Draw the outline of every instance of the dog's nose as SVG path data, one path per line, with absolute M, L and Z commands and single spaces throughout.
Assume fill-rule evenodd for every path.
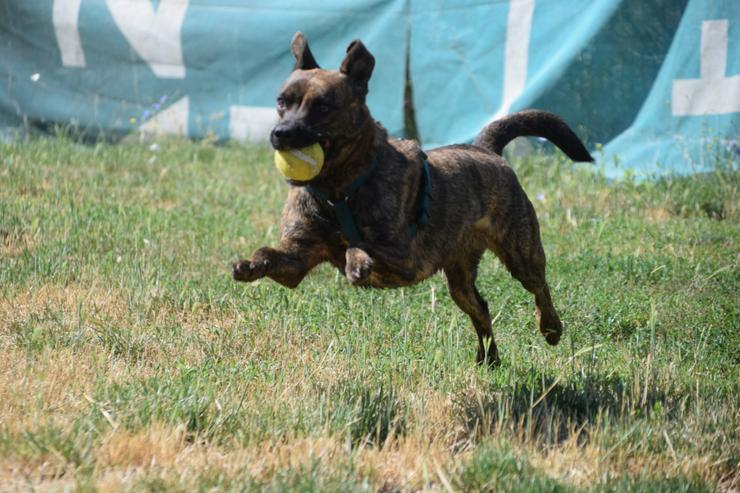
M 279 125 L 272 130 L 272 136 L 279 139 L 284 137 L 288 135 L 289 131 L 286 127 Z
M 290 132 L 290 128 L 283 124 L 278 124 L 271 132 L 270 137 L 270 141 L 272 145 L 275 149 L 280 149 L 284 147 L 289 136 Z
M 309 128 L 304 122 L 293 120 L 289 120 L 278 123 L 270 133 L 270 141 L 273 147 L 278 150 L 282 150 L 290 148 L 301 148 L 312 144 L 316 142 L 318 138 L 316 133 Z

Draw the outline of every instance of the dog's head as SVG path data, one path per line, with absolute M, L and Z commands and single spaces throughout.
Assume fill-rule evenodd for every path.
M 359 40 L 351 42 L 339 70 L 325 70 L 320 68 L 313 55 L 303 34 L 299 32 L 294 35 L 291 44 L 291 49 L 296 61 L 293 71 L 281 88 L 277 100 L 278 122 L 270 134 L 270 142 L 275 149 L 280 150 L 305 147 L 318 142 L 322 147 L 328 160 L 335 148 L 339 148 L 346 142 L 356 137 L 370 117 L 365 101 L 368 85 L 375 63 L 374 57 Z

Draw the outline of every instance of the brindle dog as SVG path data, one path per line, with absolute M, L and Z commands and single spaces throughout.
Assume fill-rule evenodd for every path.
M 282 87 L 276 102 L 280 119 L 269 137 L 274 148 L 280 150 L 303 147 L 319 142 L 325 152 L 325 164 L 319 175 L 308 182 L 292 182 L 281 219 L 281 236 L 277 248 L 261 247 L 249 258 L 233 265 L 233 279 L 250 283 L 265 276 L 294 289 L 312 268 L 327 260 L 342 271 L 351 285 L 387 288 L 414 285 L 443 269 L 452 299 L 470 317 L 478 335 L 477 361 L 494 365 L 499 363 L 488 307 L 475 285 L 478 265 L 486 248 L 494 252 L 516 279 L 534 295 L 540 331 L 550 345 L 558 344 L 563 326 L 554 307 L 545 276 L 545 258 L 535 212 L 513 171 L 500 156 L 504 146 L 517 136 L 534 135 L 548 138 L 574 160 L 592 161 L 581 141 L 559 117 L 543 111 L 525 111 L 497 120 L 483 129 L 473 145 L 453 145 L 431 150 L 426 156 L 414 141 L 389 139 L 386 130 L 371 117 L 365 99 L 375 60 L 359 39 L 351 43 L 339 70 L 322 70 L 316 62 L 303 35 L 297 32 L 290 45 L 296 60 L 294 70 Z M 312 193 L 306 185 L 330 197 L 338 197 L 359 178 L 363 183 L 346 199 L 362 240 L 351 245 L 343 234 L 331 202 Z M 419 224 L 419 195 L 429 191 L 428 220 Z M 424 159 L 428 161 L 429 186 L 425 187 Z

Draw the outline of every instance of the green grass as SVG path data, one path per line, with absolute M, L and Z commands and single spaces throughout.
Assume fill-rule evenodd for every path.
M 593 167 L 572 165 L 559 157 L 533 156 L 513 163 L 537 210 L 547 253 L 549 283 L 565 324 L 565 335 L 557 348 L 547 346 L 535 328 L 533 300 L 490 254 L 483 260 L 478 286 L 490 305 L 503 366 L 492 371 L 473 365 L 476 339 L 468 318 L 449 299 L 441 275 L 413 288 L 380 291 L 352 289 L 338 272 L 322 265 L 294 291 L 264 280 L 247 286 L 230 280 L 230 263 L 277 239 L 280 210 L 287 191 L 267 149 L 179 142 L 79 145 L 61 137 L 0 144 L 0 354 L 0 482 L 11 489 L 132 491 L 708 491 L 736 489 L 740 483 L 740 221 L 738 161 L 720 161 L 715 172 L 700 176 L 609 182 Z

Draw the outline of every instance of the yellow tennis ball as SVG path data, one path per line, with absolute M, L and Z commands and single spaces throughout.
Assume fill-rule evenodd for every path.
M 275 152 L 275 162 L 276 166 L 281 173 L 288 178 L 299 181 L 307 181 L 313 178 L 319 174 L 324 163 L 324 155 L 322 147 L 317 142 L 313 145 L 299 149 L 279 150 Z

